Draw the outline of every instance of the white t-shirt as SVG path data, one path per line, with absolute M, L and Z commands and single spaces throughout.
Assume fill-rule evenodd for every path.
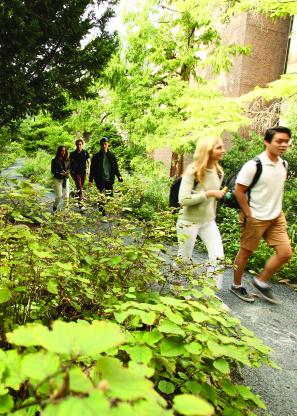
M 249 205 L 251 209 L 252 217 L 261 220 L 270 220 L 278 217 L 282 210 L 282 203 L 284 190 L 284 186 L 287 174 L 287 171 L 283 164 L 283 160 L 279 157 L 276 163 L 271 161 L 268 156 L 266 151 L 258 155 L 262 163 L 262 172 L 258 181 L 255 186 L 251 188 Z M 256 172 L 256 163 L 253 159 L 244 164 L 237 177 L 236 183 L 248 186 L 251 184 Z

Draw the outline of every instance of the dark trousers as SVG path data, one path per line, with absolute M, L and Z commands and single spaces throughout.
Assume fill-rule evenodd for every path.
M 107 182 L 103 181 L 105 182 L 95 182 L 96 184 L 96 186 L 99 192 L 102 193 L 107 196 L 113 197 L 113 185 L 111 182 Z M 100 197 L 99 196 L 98 208 L 99 210 L 102 214 L 104 217 L 106 214 L 106 212 L 104 208 L 105 203 L 104 198 Z
M 80 203 L 83 199 L 83 189 L 86 176 L 85 174 L 74 174 L 76 175 L 72 175 L 72 177 L 75 183 L 77 191 L 77 195 Z

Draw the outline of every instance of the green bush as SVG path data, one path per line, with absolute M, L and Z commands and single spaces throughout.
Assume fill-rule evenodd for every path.
M 19 172 L 26 178 L 30 179 L 31 182 L 40 183 L 49 185 L 51 181 L 52 176 L 51 171 L 51 160 L 54 156 L 52 156 L 43 150 L 38 150 L 35 154 L 30 156 L 26 158 L 23 167 L 19 168 Z
M 170 182 L 166 173 L 165 167 L 162 163 L 153 161 L 153 160 L 141 157 L 136 157 L 131 162 L 131 166 L 134 172 L 125 179 L 127 186 L 123 200 L 123 205 L 131 210 L 132 215 L 141 220 L 151 220 L 157 217 L 161 211 L 165 211 L 168 207 L 168 198 Z
M 8 142 L 10 143 L 5 143 L 1 149 L 0 160 L 0 171 L 5 168 L 6 168 L 12 164 L 18 158 L 23 157 L 25 156 L 25 152 L 21 143 L 15 142 Z
M 54 121 L 49 115 L 39 114 L 34 119 L 30 118 L 25 119 L 21 125 L 20 130 L 20 136 L 22 137 L 24 148 L 28 153 L 33 153 L 42 150 L 55 154 L 58 146 L 63 145 L 70 149 L 74 146 L 74 136 L 68 133 L 65 129 L 62 124 L 57 121 Z
M 165 239 L 166 231 L 153 223 L 121 218 L 121 208 L 114 199 L 108 202 L 107 209 L 113 208 L 112 226 L 103 229 L 99 221 L 100 215 L 89 205 L 85 216 L 68 210 L 54 215 L 47 213 L 35 187 L 29 183 L 23 183 L 13 189 L 1 190 L 0 223 L 1 280 L 0 291 L 1 373 L 0 410 L 2 414 L 30 415 L 83 414 L 94 414 L 100 410 L 102 414 L 119 415 L 149 414 L 164 415 L 186 415 L 198 410 L 200 415 L 252 415 L 251 409 L 265 406 L 258 396 L 254 395 L 248 387 L 234 384 L 231 371 L 242 365 L 257 367 L 264 363 L 273 365 L 268 358 L 269 348 L 265 346 L 235 318 L 222 310 L 221 305 L 203 271 L 190 267 L 182 269 L 189 283 L 188 288 L 179 290 L 176 286 L 172 295 L 152 292 L 150 288 L 154 284 L 160 287 L 170 278 L 170 269 L 159 252 L 167 250 L 157 241 Z
M 239 168 L 247 161 L 253 158 L 259 154 L 264 151 L 264 147 L 263 138 L 259 136 L 254 133 L 251 134 L 251 139 L 247 140 L 235 133 L 232 137 L 232 146 L 225 155 L 221 163 L 226 177 L 233 172 Z

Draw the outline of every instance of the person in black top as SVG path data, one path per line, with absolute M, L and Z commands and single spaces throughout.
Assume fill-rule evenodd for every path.
M 91 163 L 89 182 L 90 185 L 95 181 L 96 186 L 100 193 L 106 194 L 113 197 L 113 187 L 116 176 L 120 182 L 124 181 L 119 171 L 117 160 L 113 152 L 109 151 L 109 142 L 108 138 L 104 137 L 100 141 L 101 150 L 93 156 Z M 103 207 L 105 205 L 101 202 L 99 202 L 99 209 L 104 217 L 106 214 Z
M 70 169 L 71 175 L 75 183 L 77 191 L 79 209 L 84 210 L 83 201 L 83 189 L 85 180 L 87 175 L 87 171 L 89 170 L 90 161 L 90 157 L 88 152 L 83 149 L 84 143 L 82 139 L 78 139 L 75 143 L 76 147 L 76 150 L 70 153 Z
M 55 158 L 51 162 L 51 171 L 53 175 L 54 179 L 54 185 L 55 199 L 53 207 L 54 213 L 58 209 L 64 200 L 66 206 L 68 205 L 69 193 L 69 175 L 70 163 L 69 159 L 68 152 L 65 146 L 59 146 L 57 150 Z

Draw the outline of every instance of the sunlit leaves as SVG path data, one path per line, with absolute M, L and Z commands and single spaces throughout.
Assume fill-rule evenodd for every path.
M 174 407 L 177 411 L 183 415 L 202 416 L 209 416 L 214 414 L 214 410 L 212 406 L 204 400 L 198 397 L 187 394 L 182 394 L 184 395 L 175 396 L 174 401 Z
M 37 381 L 40 381 L 56 373 L 60 366 L 60 362 L 57 356 L 53 354 L 44 352 L 40 352 L 36 353 L 28 354 L 23 358 L 21 366 L 23 374 L 27 377 Z
M 65 323 L 57 320 L 53 325 L 52 330 L 48 330 L 47 328 L 40 325 L 30 325 L 23 327 L 17 329 L 11 333 L 7 334 L 9 342 L 19 345 L 40 345 L 49 351 L 61 354 L 68 354 L 74 356 L 78 354 L 85 356 L 96 356 L 102 352 L 119 345 L 124 342 L 124 336 L 119 327 L 115 324 L 109 322 L 99 321 L 93 321 L 91 325 L 84 323 Z
M 11 293 L 9 289 L 6 287 L 0 287 L 0 304 L 3 303 L 7 302 L 10 298 L 11 297 Z
M 141 398 L 145 398 L 153 394 L 153 386 L 151 382 L 145 379 L 134 370 L 133 369 L 123 368 L 119 360 L 112 358 L 105 357 L 100 359 L 98 362 L 97 367 L 103 379 L 107 381 L 108 385 L 108 394 L 112 397 L 127 400 L 131 400 Z

